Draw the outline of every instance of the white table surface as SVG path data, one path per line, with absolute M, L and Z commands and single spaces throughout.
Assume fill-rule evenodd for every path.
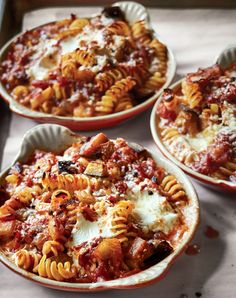
M 107 297 L 126 298 L 156 297 L 161 298 L 196 298 L 196 292 L 200 292 L 204 298 L 236 298 L 236 195 L 231 195 L 210 190 L 194 182 L 197 191 L 201 202 L 201 224 L 192 243 L 197 243 L 201 250 L 197 256 L 189 256 L 185 254 L 176 261 L 164 279 L 160 282 L 142 289 L 102 292 L 94 294 L 85 293 L 66 293 L 42 287 L 22 278 L 0 264 L 0 298 L 29 298 L 54 297 L 63 298 L 84 297 L 88 298 L 93 297 L 103 298 Z M 236 10 L 221 10 L 199 9 L 191 10 L 149 9 L 153 25 L 172 49 L 176 57 L 178 65 L 176 79 L 190 71 L 194 71 L 199 66 L 204 67 L 213 64 L 217 55 L 229 44 L 236 43 Z M 150 109 L 148 111 L 117 127 L 104 130 L 110 137 L 123 137 L 142 144 L 150 149 L 157 150 L 152 139 L 149 127 Z M 53 8 L 34 11 L 26 14 L 24 19 L 23 28 L 27 29 L 48 21 L 68 16 L 71 12 L 83 16 L 99 12 L 99 8 L 74 7 L 76 8 Z M 7 166 L 18 151 L 23 134 L 30 128 L 37 124 L 33 121 L 13 115 L 10 130 L 3 157 L 3 167 Z M 204 231 L 208 224 L 220 232 L 220 236 L 216 239 L 205 238 Z M 84 134 L 94 134 L 88 132 Z

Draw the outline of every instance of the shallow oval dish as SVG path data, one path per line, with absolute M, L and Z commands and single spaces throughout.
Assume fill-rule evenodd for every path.
M 163 278 L 171 265 L 180 254 L 184 251 L 191 240 L 199 223 L 199 202 L 195 191 L 191 183 L 185 174 L 176 166 L 166 159 L 160 158 L 158 154 L 152 152 L 151 154 L 155 161 L 168 172 L 176 176 L 181 183 L 189 198 L 189 203 L 184 212 L 184 214 L 188 228 L 180 242 L 172 253 L 167 257 L 157 264 L 145 270 L 130 276 L 109 281 L 104 281 L 93 283 L 78 283 L 60 282 L 41 277 L 20 268 L 13 264 L 0 250 L 0 259 L 3 264 L 16 273 L 24 277 L 41 285 L 52 288 L 69 291 L 96 291 L 112 289 L 119 289 L 136 288 L 151 284 Z M 63 150 L 70 145 L 76 140 L 76 135 L 66 128 L 62 126 L 46 124 L 39 125 L 32 129 L 24 136 L 20 151 L 11 166 L 17 161 L 27 161 L 28 156 L 36 149 L 48 150 L 56 152 Z M 10 167 L 0 174 L 0 183 L 7 173 Z
M 158 131 L 157 126 L 158 117 L 156 112 L 159 105 L 160 104 L 162 95 L 160 95 L 152 110 L 150 121 L 151 132 L 154 140 L 158 148 L 163 154 L 164 156 L 174 163 L 179 167 L 186 173 L 201 183 L 214 189 L 215 188 L 223 190 L 234 191 L 232 192 L 236 191 L 236 187 L 235 183 L 229 181 L 218 179 L 213 178 L 206 175 L 201 174 L 193 170 L 192 169 L 181 162 L 171 154 L 163 143 L 161 139 L 160 135 Z M 175 90 L 173 91 L 178 90 L 181 88 L 182 80 L 183 79 L 181 79 L 169 87 L 169 88 Z
M 143 102 L 127 110 L 103 116 L 89 117 L 58 116 L 32 110 L 18 103 L 8 92 L 2 83 L 0 81 L 0 93 L 3 99 L 8 103 L 11 110 L 18 115 L 43 123 L 53 123 L 67 126 L 72 129 L 83 130 L 94 130 L 114 126 L 144 111 L 154 103 L 164 88 L 168 87 L 174 77 L 176 69 L 176 64 L 174 56 L 169 47 L 165 44 L 167 48 L 167 53 L 168 59 L 167 68 L 166 81 L 162 88 L 149 98 Z M 136 21 L 141 19 L 146 21 L 149 28 L 151 28 L 148 12 L 145 7 L 138 3 L 129 1 L 120 2 L 114 3 L 113 6 L 120 6 L 124 12 L 127 20 L 131 24 Z M 23 34 L 21 33 L 9 41 L 0 51 L 0 61 L 2 61 L 11 45 L 15 40 L 17 38 Z M 155 36 L 161 41 L 163 40 L 154 32 Z M 30 30 L 29 31 L 33 30 L 42 26 L 42 25 Z

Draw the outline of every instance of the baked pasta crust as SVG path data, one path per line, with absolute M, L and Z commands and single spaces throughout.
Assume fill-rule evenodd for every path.
M 167 149 L 180 161 L 194 170 L 217 179 L 227 180 L 236 183 L 236 81 L 236 62 L 226 70 L 222 70 L 218 64 L 211 67 L 203 69 L 199 69 L 197 72 L 188 74 L 182 81 L 181 90 L 175 90 L 167 89 L 165 90 L 157 112 L 158 116 L 157 124 L 160 136 Z
M 143 20 L 139 20 L 133 24 L 128 23 L 119 7 L 104 8 L 100 15 L 87 19 L 81 19 L 73 15 L 68 19 L 44 25 L 20 35 L 11 46 L 5 59 L 1 62 L 0 69 L 1 81 L 13 98 L 23 105 L 33 110 L 55 115 L 79 117 L 91 117 L 116 113 L 129 109 L 145 100 L 164 85 L 166 81 L 167 63 L 168 59 L 166 46 L 159 41 Z
M 157 263 L 175 250 L 188 228 L 184 215 L 184 209 L 189 205 L 189 200 L 181 183 L 172 175 L 156 164 L 148 152 L 140 146 L 129 145 L 124 139 L 110 140 L 101 133 L 91 138 L 78 137 L 78 141 L 56 156 L 53 152 L 45 152 L 36 150 L 26 163 L 16 163 L 7 174 L 1 189 L 0 224 L 0 248 L 9 259 L 19 267 L 43 277 L 59 281 L 78 282 L 94 282 L 104 280 L 110 280 L 136 273 Z

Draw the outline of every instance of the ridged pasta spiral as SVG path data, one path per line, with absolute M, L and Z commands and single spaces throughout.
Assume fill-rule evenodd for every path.
M 121 21 L 118 21 L 114 22 L 107 27 L 108 32 L 110 32 L 117 35 L 128 36 L 131 34 L 131 31 L 129 27 L 126 22 Z
M 70 25 L 69 28 L 72 29 L 76 28 L 77 29 L 81 29 L 85 27 L 85 26 L 89 24 L 89 20 L 84 18 L 77 18 L 79 19 L 75 19 Z
M 61 281 L 65 280 L 70 279 L 76 275 L 76 267 L 69 262 L 65 262 L 64 264 L 61 262 L 57 263 L 56 261 L 51 258 L 47 258 L 45 254 L 41 259 L 38 266 L 38 273 L 40 276 L 49 278 L 54 280 Z
M 50 240 L 46 241 L 43 245 L 42 251 L 43 255 L 44 255 L 48 256 L 51 252 L 54 256 L 58 256 L 58 253 L 63 251 L 64 250 L 64 246 L 60 242 L 53 240 Z
M 165 82 L 166 81 L 165 79 L 160 72 L 155 72 L 145 83 L 143 87 L 138 89 L 139 94 L 144 95 L 142 96 L 149 94 L 149 93 L 161 88 Z
M 114 235 L 121 243 L 128 240 L 127 236 L 126 238 L 127 230 L 127 223 L 128 217 L 130 214 L 133 208 L 133 205 L 131 201 L 119 201 L 112 211 L 113 216 L 112 221 L 112 226 L 111 230 L 113 231 Z
M 157 39 L 155 38 L 150 42 L 149 46 L 154 49 L 158 58 L 159 62 L 158 66 L 158 70 L 163 74 L 167 73 L 166 72 L 167 66 L 167 50 L 166 46 Z
M 219 167 L 219 168 L 214 174 L 213 172 L 213 176 L 219 179 L 228 179 L 229 176 L 233 175 L 236 170 L 236 158 L 233 159 L 233 160 L 226 162 L 223 166 Z
M 182 92 L 186 99 L 186 103 L 188 103 L 189 107 L 192 109 L 198 106 L 202 102 L 203 98 L 201 93 L 199 89 L 199 87 L 197 83 L 190 82 L 186 80 L 183 80 L 182 83 Z
M 125 76 L 123 77 L 127 77 L 129 76 L 133 78 L 136 82 L 137 87 L 138 86 L 142 86 L 144 81 L 146 81 L 150 74 L 146 67 L 142 64 L 134 66 L 124 65 L 126 64 L 121 64 L 119 65 L 119 69 Z M 149 64 L 148 62 L 147 64 Z
M 117 102 L 116 108 L 115 106 L 114 112 L 118 112 L 123 111 L 129 109 L 133 107 L 132 100 L 133 99 L 129 96 L 127 95 L 123 97 Z
M 166 192 L 170 195 L 173 200 L 178 200 L 184 197 L 186 197 L 186 194 L 181 184 L 177 181 L 175 177 L 171 175 L 168 175 L 164 177 L 161 183 L 161 186 L 165 192 Z
M 161 136 L 162 136 L 164 141 L 169 140 L 173 138 L 175 138 L 179 136 L 180 136 L 180 135 L 177 128 L 174 128 L 171 127 L 163 129 L 162 133 L 161 131 Z
M 48 190 L 63 189 L 69 191 L 83 190 L 84 189 L 91 188 L 95 190 L 99 189 L 102 185 L 102 180 L 92 177 L 91 178 L 86 176 L 87 175 L 79 174 L 74 174 L 76 175 L 69 174 L 61 175 L 63 174 L 55 175 L 50 175 L 50 173 L 46 173 L 42 179 L 42 184 L 44 188 Z
M 107 90 L 104 96 L 102 96 L 101 101 L 96 104 L 95 110 L 99 112 L 103 112 L 108 113 L 112 112 L 112 111 L 118 100 L 118 99 L 123 97 L 130 90 L 134 87 L 136 83 L 135 80 L 130 77 L 121 80 L 117 82 L 111 87 Z
M 151 36 L 150 31 L 146 26 L 146 25 L 145 21 L 141 20 L 136 22 L 132 25 L 132 32 L 134 39 L 139 41 L 142 44 L 149 44 L 151 41 Z
M 19 267 L 29 271 L 37 272 L 37 267 L 42 257 L 41 255 L 32 251 L 29 251 L 25 249 L 21 249 L 15 253 L 15 264 Z
M 66 221 L 67 219 L 67 227 L 70 229 L 72 229 L 74 225 L 75 225 L 77 221 L 77 217 L 78 213 L 82 212 L 81 211 L 81 207 L 78 205 L 79 206 L 74 206 L 70 205 L 68 206 L 67 207 L 67 216 Z
M 91 204 L 95 202 L 95 198 L 93 197 L 91 193 L 86 190 L 77 190 L 79 191 L 75 191 L 75 196 L 80 203 L 83 204 L 87 205 Z
M 96 64 L 96 58 L 94 54 L 84 50 L 77 50 L 75 54 L 75 56 L 76 62 L 84 66 L 94 66 L 92 65 Z
M 122 79 L 127 76 L 121 69 L 116 67 L 108 71 L 101 73 L 98 74 L 95 78 L 95 88 L 100 92 L 104 92 L 112 86 L 116 82 Z
M 195 159 L 196 161 L 197 156 L 196 152 L 179 133 L 177 128 L 175 128 L 169 127 L 162 130 L 161 135 L 165 144 L 166 145 L 167 145 L 169 151 L 174 155 L 182 162 L 183 162 L 187 165 L 193 164 L 192 163 Z M 181 143 L 178 142 L 178 138 L 179 138 L 183 139 Z M 177 157 L 177 151 L 179 152 Z

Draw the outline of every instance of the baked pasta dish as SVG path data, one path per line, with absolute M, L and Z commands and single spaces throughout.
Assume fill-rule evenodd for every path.
M 89 18 L 77 18 L 74 14 L 68 19 L 47 24 L 26 32 L 18 37 L 11 45 L 4 60 L 0 63 L 0 79 L 6 89 L 17 102 L 32 110 L 55 115 L 77 117 L 91 117 L 105 115 L 124 111 L 144 101 L 161 88 L 166 81 L 167 61 L 167 48 L 154 36 L 153 32 L 143 20 L 139 20 L 132 24 L 127 22 L 123 13 L 119 7 L 109 7 L 104 9 L 100 15 Z
M 218 179 L 222 179 L 236 183 L 236 62 L 224 71 L 218 64 L 204 69 L 199 69 L 197 72 L 188 74 L 182 82 L 180 90 L 165 89 L 159 106 L 157 112 L 158 115 L 157 124 L 161 140 L 172 155 L 187 166 L 200 173 Z
M 114 279 L 129 276 L 160 262 L 174 251 L 188 231 L 188 224 L 185 214 L 185 209 L 190 205 L 190 201 L 181 183 L 172 175 L 168 173 L 154 161 L 150 154 L 139 145 L 129 144 L 124 139 L 109 140 L 104 134 L 100 133 L 91 138 L 81 137 L 72 145 L 59 155 L 53 153 L 36 150 L 26 163 L 17 162 L 9 171 L 5 177 L 1 187 L 0 228 L 0 248 L 4 255 L 19 267 L 42 277 L 59 281 L 78 282 L 94 282 Z

